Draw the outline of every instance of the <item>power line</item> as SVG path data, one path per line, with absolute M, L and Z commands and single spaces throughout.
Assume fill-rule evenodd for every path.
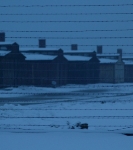
M 104 46 L 111 47 L 109 46 L 113 47 L 118 46 L 124 47 L 125 46 L 129 46 L 127 47 L 133 46 L 133 45 L 121 45 L 117 44 L 119 45 L 101 45 Z M 55 47 L 62 47 L 69 46 L 69 47 L 71 46 L 67 44 L 65 45 L 57 45 L 51 44 L 53 45 L 48 45 L 46 46 Z M 20 44 L 21 47 L 37 47 L 38 48 L 38 45 L 22 45 Z M 94 44 L 95 45 L 92 44 L 88 45 L 90 44 L 84 45 L 79 45 L 81 44 L 77 45 L 83 47 L 94 46 L 98 46 Z M 105 53 L 108 54 L 117 54 L 115 53 Z M 128 54 L 133 54 L 133 53 L 125 53 Z M 124 52 L 123 54 L 125 54 Z M 46 47 L 46 49 L 47 49 L 47 48 Z M 38 50 L 39 50 L 40 49 L 38 49 Z M 86 50 L 86 52 L 87 52 L 87 51 Z M 1 54 L 1 53 L 0 52 L 0 54 Z M 2 54 L 3 54 L 3 53 L 2 52 Z
M 133 45 L 121 45 L 117 44 L 119 45 L 103 45 L 101 46 L 114 47 L 118 46 L 125 47 L 132 47 Z M 70 47 L 70 45 L 66 44 L 68 45 L 57 45 L 51 44 L 53 45 L 48 45 L 46 46 L 55 47 Z M 19 45 L 22 47 L 33 47 L 38 48 L 38 51 L 39 49 L 38 45 Z M 89 47 L 98 46 L 96 45 L 90 45 L 92 44 L 88 45 L 89 44 L 85 45 L 77 45 L 82 47 L 86 47 L 91 46 Z M 133 53 L 125 53 L 128 54 L 133 54 Z M 114 53 L 109 53 L 112 54 Z M 46 49 L 47 51 L 47 48 Z M 28 49 L 27 48 L 27 50 L 28 50 Z
M 42 20 L 38 21 L 30 20 L 32 21 L 23 21 L 17 20 L 19 21 L 14 20 L 10 21 L 7 20 L 3 21 L 5 20 L 1 21 L 0 22 L 1 23 L 97 23 L 95 22 L 103 23 L 107 23 L 122 22 L 127 22 L 125 23 L 129 22 L 133 22 L 133 20 L 90 20 L 84 21 L 86 20 L 80 21 L 82 20 L 76 21 L 77 20 L 69 21 L 71 20 L 65 21 L 66 20 L 63 21 L 59 20 L 61 21 L 56 21 L 52 20 L 46 21 Z
M 67 16 L 68 14 L 68 16 L 71 15 L 77 15 L 75 16 L 80 15 L 132 15 L 133 13 L 116 13 L 112 12 L 110 13 L 15 13 L 13 14 L 9 13 L 11 14 L 7 13 L 1 13 L 0 15 L 3 16 L 1 15 L 6 16 L 13 16 L 11 15 L 18 16 L 29 16 L 27 15 L 36 16 L 36 15 L 39 16 L 37 15 L 42 16 L 47 15 L 45 16 L 49 15 L 47 16 L 53 16 L 51 15 L 55 16 L 56 14 L 56 16 L 60 15 L 58 16 L 63 15 Z
M 31 108 L 27 109 L 20 109 L 22 108 L 18 109 L 14 108 L 15 109 L 11 108 L 13 109 L 9 108 L 0 108 L 0 110 L 4 111 L 9 110 L 13 110 L 11 111 L 18 110 L 23 110 L 30 111 L 28 110 L 33 111 L 38 111 L 47 110 L 45 111 L 49 110 L 53 111 L 54 110 L 67 111 L 76 111 L 74 110 L 79 111 L 77 110 L 84 111 L 133 111 L 133 109 L 128 108 L 130 109 L 116 109 L 118 108 L 114 109 L 84 109 L 86 108 L 82 109 L 78 108 L 80 109 L 76 108 L 78 109 L 64 109 L 66 108 L 62 109 L 56 109 L 42 108 L 36 109 L 38 108 L 33 108 L 29 109 Z
M 133 37 L 45 37 L 47 39 L 132 39 Z M 34 36 L 36 37 L 32 36 L 28 37 L 27 36 L 25 37 L 21 37 L 23 36 L 19 37 L 18 36 L 16 37 L 5 37 L 8 38 L 13 38 L 11 39 L 16 38 L 18 38 L 23 39 L 21 38 L 30 39 L 35 39 L 44 38 L 44 37 L 40 37 Z
M 24 117 L 16 116 L 0 116 L 0 118 L 5 118 L 20 119 L 24 118 L 33 119 L 46 119 L 44 118 L 51 119 L 67 119 L 68 118 L 73 119 L 78 118 L 83 119 L 87 118 L 88 119 L 133 119 L 133 116 L 57 116 L 59 117 L 55 116 L 44 116 L 38 117 L 40 116 L 36 117 L 38 116 L 22 116 Z
M 81 4 L 77 5 L 79 4 L 75 5 L 69 4 L 63 5 L 65 4 L 53 5 L 0 5 L 0 7 L 5 7 L 3 8 L 8 7 L 10 8 L 15 7 L 19 7 L 17 8 L 24 7 L 28 8 L 35 7 L 43 7 L 41 8 L 46 7 L 116 7 L 123 6 L 121 7 L 126 6 L 133 6 L 132 2 L 131 4 L 127 3 L 123 4 L 99 4 L 95 5 L 93 4 L 89 4 L 79 5 Z
M 36 32 L 38 33 L 47 32 L 64 32 L 62 33 L 67 32 L 89 32 L 87 31 L 92 32 L 112 32 L 113 31 L 114 32 L 119 31 L 117 32 L 122 31 L 133 31 L 133 29 L 103 29 L 99 30 L 95 29 L 96 30 L 91 30 L 85 29 L 87 30 L 58 30 L 60 31 L 54 30 L 42 30 L 38 31 L 32 30 L 13 30 L 15 31 L 11 30 L 4 30 L 2 31 L 1 29 L 1 32 L 20 32 L 25 33 L 29 32 L 27 33 L 31 32 L 35 33 L 33 32 L 37 33 Z

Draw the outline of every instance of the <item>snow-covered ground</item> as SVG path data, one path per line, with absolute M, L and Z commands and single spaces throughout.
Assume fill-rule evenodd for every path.
M 97 133 L 77 132 L 72 131 L 70 132 L 48 132 L 40 134 L 36 133 L 33 134 L 33 133 L 22 134 L 18 133 L 0 133 L 0 146 L 1 150 L 45 150 L 43 149 L 50 150 L 132 150 L 133 144 L 133 137 L 127 137 L 123 135 L 117 134 L 109 134 L 103 133 L 97 134 Z
M 0 112 L 0 141 L 1 149 L 4 150 L 24 149 L 29 150 L 39 149 L 40 150 L 45 148 L 48 150 L 56 149 L 59 150 L 77 149 L 75 150 L 88 149 L 96 150 L 99 149 L 105 150 L 103 149 L 113 150 L 111 149 L 131 150 L 133 145 L 132 143 L 133 137 L 123 135 L 123 133 L 133 134 L 133 88 L 132 90 L 133 84 L 125 84 L 104 84 L 82 85 L 69 85 L 61 87 L 55 88 L 31 87 L 24 87 L 1 89 Z M 80 129 L 80 127 L 77 127 L 77 123 L 87 123 L 89 127 L 86 129 Z
M 122 83 L 120 84 L 97 84 L 79 85 L 68 85 L 60 87 L 53 88 L 51 87 L 42 87 L 26 86 L 22 86 L 15 88 L 11 87 L 2 89 L 0 89 L 0 98 L 6 98 L 17 97 L 21 97 L 31 95 L 41 95 L 46 94 L 44 95 L 57 94 L 63 94 L 67 93 L 68 95 L 73 93 L 77 93 L 75 95 L 87 94 L 92 95 L 113 95 L 111 94 L 121 95 L 128 94 L 128 95 L 133 93 L 133 88 L 132 90 L 133 84 L 133 83 Z
M 103 84 L 81 85 L 69 85 L 61 87 L 55 88 L 30 87 L 23 87 L 2 89 L 0 93 L 1 94 L 0 107 L 1 127 L 2 131 L 5 127 L 7 129 L 13 128 L 27 129 L 44 130 L 48 128 L 54 128 L 67 129 L 72 127 L 76 128 L 76 124 L 80 122 L 89 124 L 89 130 L 103 130 L 107 131 L 108 130 L 128 128 L 132 128 L 133 118 L 132 114 L 133 110 L 132 106 L 133 102 L 133 89 L 132 91 L 133 84 L 129 84 L 123 83 L 125 84 Z

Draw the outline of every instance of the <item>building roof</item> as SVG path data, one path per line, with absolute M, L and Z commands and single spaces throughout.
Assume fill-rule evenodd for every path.
M 10 45 L 14 43 L 15 42 L 6 41 L 8 42 L 0 42 L 0 45 Z
M 0 56 L 4 56 L 12 51 L 0 50 Z
M 24 60 L 52 60 L 58 56 L 48 55 L 39 54 L 25 53 L 21 53 L 27 58 Z
M 66 53 L 91 53 L 95 51 L 93 50 L 63 50 L 65 54 Z
M 115 63 L 119 60 L 116 59 L 113 59 L 103 58 L 98 59 L 100 60 L 100 63 Z
M 131 54 L 129 55 L 122 55 L 122 58 L 125 59 L 133 59 L 133 55 Z
M 48 51 L 52 50 L 50 51 L 56 51 L 60 49 L 58 48 L 45 48 L 33 47 L 34 48 L 30 47 L 32 48 L 20 48 L 20 51 L 25 51 L 23 52 L 30 51 L 45 51 L 50 50 Z
M 65 58 L 69 61 L 88 61 L 93 57 L 81 56 L 74 56 L 68 55 L 64 55 Z
M 124 65 L 133 65 L 133 61 L 131 60 L 124 60 L 122 61 L 126 64 Z
M 103 53 L 101 54 L 97 54 L 98 57 L 102 56 L 100 57 L 110 57 L 119 56 L 121 54 L 115 53 L 109 53 L 105 54 L 107 53 Z

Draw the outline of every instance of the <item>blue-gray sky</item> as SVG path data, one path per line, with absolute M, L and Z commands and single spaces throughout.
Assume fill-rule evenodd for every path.
M 60 23 L 54 22 L 44 23 L 30 23 L 2 22 L 5 21 L 100 21 L 123 20 L 133 20 L 133 14 L 122 14 L 102 15 L 98 14 L 94 15 L 3 15 L 6 14 L 37 14 L 42 13 L 46 14 L 64 13 L 62 14 L 71 13 L 79 13 L 77 14 L 84 13 L 133 13 L 133 6 L 116 6 L 84 7 L 0 7 L 0 30 L 6 32 L 6 37 L 40 37 L 44 38 L 51 37 L 80 37 L 78 38 L 85 37 L 133 37 L 133 30 L 125 31 L 114 31 L 110 32 L 88 31 L 86 30 L 102 30 L 129 29 L 133 29 L 133 21 L 125 22 L 81 22 L 83 23 L 75 22 L 76 23 L 68 22 Z M 59 1 L 51 0 L 28 0 L 30 1 L 24 0 L 20 1 L 16 0 L 5 0 L 0 3 L 0 6 L 19 5 L 67 5 L 101 5 L 132 4 L 133 2 L 132 0 L 99 0 L 66 0 L 57 0 Z M 111 39 L 47 39 L 47 45 L 70 45 L 74 43 L 81 45 L 133 45 L 133 39 L 116 39 Z M 38 39 L 24 39 L 16 38 L 14 39 L 8 38 L 5 40 L 11 41 L 15 41 L 22 45 L 38 45 Z M 133 46 L 104 46 L 103 48 L 104 52 L 109 52 L 107 53 L 115 52 L 117 48 L 122 48 L 126 52 L 133 52 Z M 39 33 L 33 32 L 26 33 L 10 32 L 13 31 L 32 31 L 83 31 L 81 32 L 52 32 L 43 32 Z M 97 46 L 79 46 L 80 51 L 82 49 L 95 50 Z M 64 47 L 59 46 L 59 48 L 66 49 L 70 49 L 70 46 Z

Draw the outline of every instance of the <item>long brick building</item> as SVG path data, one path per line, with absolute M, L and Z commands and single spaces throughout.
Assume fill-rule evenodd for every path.
M 97 52 L 93 51 L 85 50 L 78 50 L 78 44 L 72 44 L 70 50 L 64 50 L 57 48 L 48 48 L 46 45 L 46 40 L 44 39 L 39 40 L 38 47 L 34 48 L 21 48 L 17 43 L 13 42 L 5 42 L 5 33 L 0 33 L 0 87 L 15 86 L 27 85 L 28 86 L 32 85 L 37 86 L 59 86 L 69 84 L 78 84 L 101 83 L 114 83 L 133 82 L 133 58 L 131 55 L 129 56 L 122 55 L 122 50 L 118 49 L 116 54 L 107 54 L 103 53 L 102 46 L 97 46 Z
M 5 42 L 5 34 L 1 32 L 0 37 L 0 55 L 1 53 L 0 60 L 0 87 L 15 86 L 28 85 L 28 86 L 32 85 L 37 86 L 59 86 L 69 84 L 79 84 L 98 83 L 99 81 L 99 61 L 97 57 L 95 52 L 90 52 L 88 56 L 77 55 L 74 50 L 74 55 L 71 53 L 66 53 L 61 49 L 52 49 L 46 48 L 45 41 L 46 40 L 40 40 L 39 43 L 39 47 L 35 49 L 33 48 L 24 50 L 24 49 L 20 51 L 19 45 L 16 43 L 9 42 Z

